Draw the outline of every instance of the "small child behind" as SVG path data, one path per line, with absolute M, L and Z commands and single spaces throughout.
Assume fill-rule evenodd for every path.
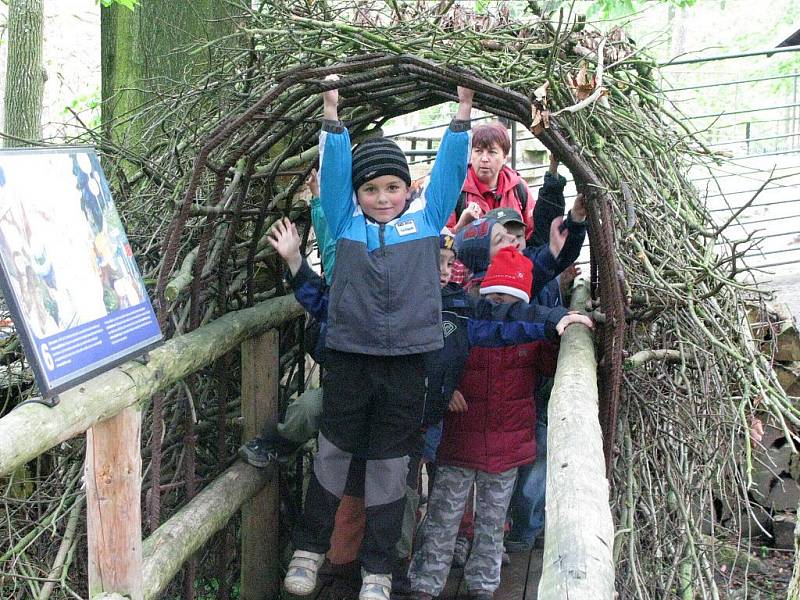
M 428 504 L 428 514 L 419 533 L 420 545 L 412 560 L 409 572 L 411 586 L 420 600 L 429 600 L 442 592 L 450 567 L 456 536 L 466 500 L 474 483 L 477 487 L 477 498 L 474 547 L 465 567 L 464 576 L 469 595 L 474 598 L 490 598 L 499 584 L 505 515 L 512 493 L 518 465 L 524 463 L 533 452 L 532 443 L 521 437 L 508 438 L 510 429 L 505 424 L 518 420 L 519 398 L 493 397 L 487 403 L 470 405 L 466 412 L 450 412 L 445 415 L 443 447 L 436 470 L 436 476 Z M 514 248 L 506 247 L 496 253 L 481 285 L 481 296 L 497 305 L 512 307 L 528 301 L 532 280 L 532 263 Z M 564 311 L 555 329 L 542 328 L 552 334 L 560 335 L 569 324 L 577 322 L 592 326 L 588 317 Z M 456 441 L 452 440 L 454 431 L 468 436 Z M 527 426 L 532 430 L 532 424 L 521 424 L 520 432 Z M 464 425 L 467 420 L 470 425 L 465 430 Z

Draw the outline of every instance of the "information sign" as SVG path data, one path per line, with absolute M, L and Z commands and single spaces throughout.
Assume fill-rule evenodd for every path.
M 147 350 L 161 342 L 162 335 L 124 229 L 115 207 L 100 163 L 93 148 L 57 148 L 1 150 L 0 156 L 0 283 L 18 334 L 42 395 L 49 397 Z

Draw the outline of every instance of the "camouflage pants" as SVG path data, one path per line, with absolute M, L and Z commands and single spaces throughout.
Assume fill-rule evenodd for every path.
M 499 585 L 502 560 L 504 524 L 507 509 L 513 490 L 517 472 L 516 468 L 497 474 L 446 465 L 438 465 L 433 489 L 429 498 L 428 512 L 418 534 L 419 546 L 412 558 L 409 574 L 412 590 L 438 596 L 444 588 L 451 565 L 456 536 L 467 499 L 475 482 L 476 490 L 474 534 L 472 549 L 464 569 L 464 580 L 469 592 L 484 592 L 493 593 Z

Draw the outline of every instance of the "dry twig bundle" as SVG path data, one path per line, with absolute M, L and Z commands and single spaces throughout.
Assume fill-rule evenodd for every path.
M 114 165 L 118 201 L 147 275 L 155 282 L 154 294 L 162 324 L 170 335 L 185 332 L 216 316 L 282 292 L 281 267 L 264 237 L 272 221 L 287 214 L 308 234 L 308 210 L 297 194 L 314 161 L 321 108 L 320 91 L 340 85 L 340 113 L 356 141 L 377 132 L 387 119 L 455 99 L 456 84 L 474 87 L 477 107 L 534 128 L 540 138 L 574 174 L 577 186 L 589 196 L 594 307 L 603 319 L 600 334 L 602 414 L 618 531 L 614 550 L 621 598 L 718 597 L 721 580 L 714 540 L 723 524 L 737 540 L 746 514 L 750 461 L 749 420 L 756 411 L 768 412 L 788 433 L 800 423 L 800 414 L 783 393 L 768 364 L 751 340 L 742 298 L 753 291 L 742 283 L 744 245 L 728 243 L 724 227 L 714 226 L 701 196 L 685 176 L 690 166 L 715 158 L 669 113 L 655 83 L 652 61 L 618 32 L 605 37 L 578 22 L 550 21 L 532 10 L 513 19 L 509 11 L 475 17 L 451 2 L 425 3 L 272 0 L 253 11 L 243 2 L 236 36 L 218 41 L 216 51 L 226 59 L 200 83 L 182 85 L 128 118 L 137 124 L 137 139 L 125 147 L 97 140 Z M 178 430 L 189 405 L 207 416 L 207 430 L 225 423 L 234 376 L 222 365 L 155 403 L 151 469 L 169 484 L 185 466 L 169 465 L 170 452 L 196 452 L 161 438 L 161 432 Z M 208 474 L 215 443 L 218 462 L 228 453 L 223 426 L 210 443 L 199 435 Z M 151 526 L 159 521 L 159 493 L 150 490 Z M 335 85 L 322 79 L 334 71 L 343 77 Z M 720 503 L 734 519 L 719 521 Z

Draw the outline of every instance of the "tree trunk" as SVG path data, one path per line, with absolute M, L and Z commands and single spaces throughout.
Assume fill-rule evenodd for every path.
M 43 33 L 43 0 L 9 0 L 8 5 L 8 52 L 4 109 L 5 119 L 5 147 L 29 146 L 41 139 L 41 118 L 45 76 L 42 63 Z
M 228 4 L 217 0 L 193 0 L 189 2 L 161 1 L 141 2 L 133 11 L 116 4 L 101 10 L 101 24 L 102 122 L 106 135 L 132 149 L 136 148 L 142 124 L 142 119 L 128 120 L 130 116 L 161 94 L 170 91 L 174 92 L 176 82 L 195 81 L 206 75 L 215 57 L 211 46 L 203 52 L 191 55 L 182 49 L 194 44 L 212 41 L 233 32 L 235 24 L 227 12 Z

